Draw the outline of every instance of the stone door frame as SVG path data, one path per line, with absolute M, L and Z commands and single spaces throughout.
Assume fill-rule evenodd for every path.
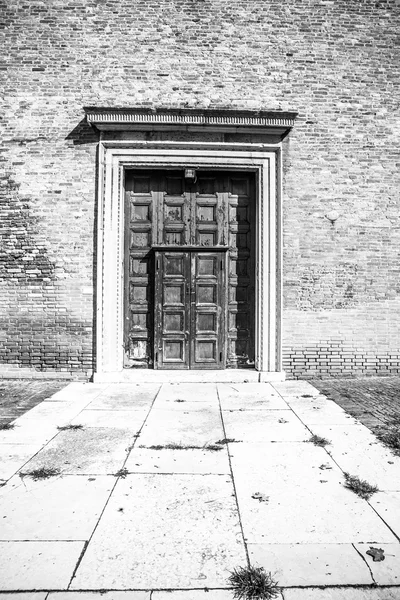
M 143 370 L 123 369 L 124 331 L 124 206 L 124 168 L 177 169 L 188 167 L 212 170 L 250 171 L 256 174 L 256 257 L 255 370 L 265 374 L 264 379 L 282 378 L 281 344 L 281 249 L 282 245 L 281 218 L 281 143 L 269 144 L 197 142 L 125 141 L 101 141 L 99 145 L 98 188 L 97 268 L 95 381 L 117 381 L 124 370 L 124 382 L 129 371 L 129 381 L 135 382 L 135 373 Z M 143 381 L 143 374 L 136 379 Z

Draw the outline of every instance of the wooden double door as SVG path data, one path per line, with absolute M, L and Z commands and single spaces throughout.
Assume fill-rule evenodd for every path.
M 207 251 L 202 249 L 155 250 L 155 354 L 154 367 L 160 369 L 219 369 L 225 367 L 225 288 L 226 254 L 224 250 Z
M 191 369 L 254 368 L 255 308 L 255 188 L 254 173 L 235 171 L 230 172 L 198 170 L 196 181 L 186 179 L 182 170 L 126 170 L 125 175 L 125 356 L 124 367 L 129 368 Z

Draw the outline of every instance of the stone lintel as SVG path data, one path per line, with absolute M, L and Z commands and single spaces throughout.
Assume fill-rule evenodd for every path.
M 158 110 L 127 108 L 105 108 L 85 107 L 87 122 L 100 131 L 119 131 L 123 130 L 140 131 L 171 131 L 239 133 L 253 133 L 269 135 L 281 140 L 286 136 L 294 125 L 297 112 L 265 111 L 203 110 L 157 109 Z

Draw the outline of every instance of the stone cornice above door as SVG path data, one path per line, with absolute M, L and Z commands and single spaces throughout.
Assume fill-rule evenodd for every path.
M 271 142 L 277 143 L 285 138 L 294 125 L 297 112 L 263 111 L 211 110 L 157 109 L 158 110 L 126 108 L 85 107 L 87 123 L 101 131 L 146 131 L 151 132 L 174 131 L 221 133 L 232 134 L 255 134 L 265 136 Z

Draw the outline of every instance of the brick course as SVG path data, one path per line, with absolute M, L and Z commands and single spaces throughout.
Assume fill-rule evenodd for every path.
M 83 106 L 230 108 L 298 111 L 297 124 L 284 143 L 283 186 L 284 271 L 283 344 L 284 368 L 291 377 L 399 373 L 399 258 L 400 236 L 398 203 L 399 177 L 399 49 L 400 4 L 395 0 L 217 0 L 115 0 L 108 2 L 80 0 L 16 0 L 0 4 L 4 39 L 0 70 L 4 82 L 1 100 L 2 121 L 0 225 L 0 363 L 39 370 L 87 371 L 93 368 L 93 296 L 96 213 L 95 199 L 97 135 L 83 123 Z M 334 209 L 340 215 L 333 225 L 325 215 Z

